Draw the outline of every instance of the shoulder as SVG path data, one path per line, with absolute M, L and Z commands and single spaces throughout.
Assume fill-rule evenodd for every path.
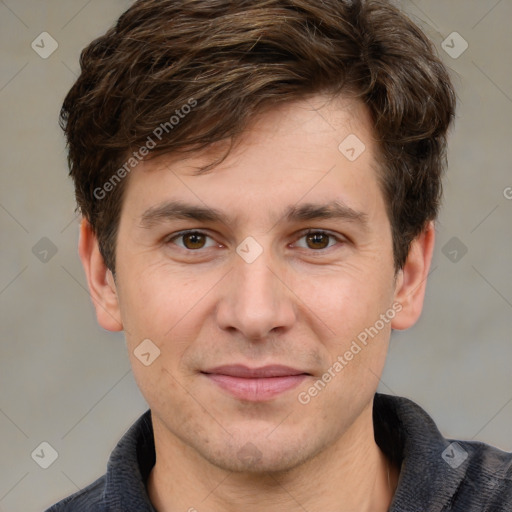
M 110 456 L 105 474 L 83 489 L 71 495 L 49 508 L 44 512 L 105 512 L 152 511 L 145 487 L 145 482 L 156 460 L 150 410 L 148 410 L 133 423 L 116 445 Z
M 451 443 L 444 452 L 445 461 L 453 460 L 458 457 L 467 459 L 452 463 L 456 466 L 460 461 L 460 467 L 454 469 L 463 472 L 463 477 L 453 497 L 453 502 L 457 504 L 472 503 L 477 499 L 482 511 L 503 512 L 510 512 L 512 505 L 512 453 L 503 451 L 496 447 L 481 442 L 457 440 L 447 440 Z
M 393 503 L 392 511 L 425 512 L 429 510 L 444 510 L 452 512 L 510 512 L 512 508 L 512 454 L 491 445 L 477 441 L 446 438 L 441 434 L 434 421 L 422 407 L 407 398 L 377 394 L 374 403 L 374 415 L 375 437 L 377 443 L 388 457 L 400 467 L 400 478 Z
M 106 476 L 104 475 L 91 484 L 77 492 L 60 501 L 45 511 L 46 512 L 103 512 L 108 510 L 103 499 L 104 495 Z

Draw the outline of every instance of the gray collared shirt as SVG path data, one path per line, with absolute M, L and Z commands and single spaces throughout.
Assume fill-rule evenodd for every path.
M 382 451 L 401 467 L 398 485 L 389 512 L 512 512 L 512 454 L 480 442 L 447 439 L 442 436 L 430 416 L 410 399 L 377 393 L 374 402 L 373 414 L 375 438 Z M 149 499 L 146 488 L 146 481 L 155 461 L 155 451 L 150 409 L 131 426 L 112 452 L 108 462 L 106 474 L 87 487 L 51 507 L 47 512 L 156 512 Z

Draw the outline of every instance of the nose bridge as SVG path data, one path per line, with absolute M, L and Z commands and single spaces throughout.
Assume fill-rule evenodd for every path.
M 276 285 L 279 282 L 273 269 L 276 265 L 268 248 L 251 263 L 244 260 L 237 262 L 235 272 L 239 281 L 237 289 L 245 300 L 260 302 L 261 301 L 269 305 L 277 299 L 276 295 L 279 291 Z
M 233 264 L 234 268 L 231 274 L 231 286 L 228 287 L 219 311 L 219 323 L 224 328 L 235 328 L 243 334 L 246 338 L 255 339 L 265 338 L 272 330 L 290 326 L 294 318 L 294 311 L 289 294 L 279 275 L 278 265 L 269 246 L 260 247 L 257 254 L 249 252 L 259 249 L 254 245 L 247 247 L 242 243 L 239 247 Z

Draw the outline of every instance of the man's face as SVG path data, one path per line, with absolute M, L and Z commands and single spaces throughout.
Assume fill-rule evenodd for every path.
M 265 113 L 248 129 L 240 146 L 219 166 L 205 175 L 194 175 L 194 170 L 208 162 L 207 153 L 180 160 L 163 157 L 140 165 L 130 175 L 123 204 L 117 244 L 116 288 L 120 314 L 137 383 L 151 408 L 157 443 L 185 449 L 189 454 L 228 470 L 272 471 L 293 468 L 343 439 L 356 439 L 371 416 L 371 404 L 385 360 L 391 328 L 389 312 L 395 301 L 400 279 L 395 282 L 390 224 L 377 178 L 376 148 L 369 115 L 362 104 L 350 101 L 327 104 L 324 97 L 290 104 Z M 176 218 L 171 213 L 170 203 L 178 201 L 184 205 L 222 213 L 223 219 Z M 146 367 L 133 352 L 147 338 L 160 350 L 160 355 Z M 278 364 L 295 369 L 278 378 L 275 373 L 243 374 L 243 368 L 217 369 L 225 365 L 257 369 Z M 341 215 L 313 217 L 302 206 L 331 207 L 335 201 L 340 205 Z M 367 148 L 354 160 L 363 147 L 353 138 L 340 150 L 338 145 L 353 133 Z M 330 368 L 331 379 L 317 383 Z M 352 349 L 353 358 L 343 356 Z M 366 345 L 360 341 L 367 332 Z M 379 321 L 388 312 L 387 321 Z

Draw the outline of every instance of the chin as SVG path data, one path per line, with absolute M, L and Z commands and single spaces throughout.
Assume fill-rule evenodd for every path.
M 256 440 L 254 436 L 247 436 L 248 440 L 239 442 L 236 446 L 230 442 L 230 446 L 216 447 L 209 447 L 208 452 L 201 455 L 212 464 L 226 471 L 237 473 L 244 473 L 254 475 L 260 475 L 272 473 L 276 474 L 289 472 L 314 457 L 319 450 L 311 453 L 312 447 L 299 443 L 289 445 L 283 444 L 282 440 L 277 440 L 273 443 L 264 437 Z

